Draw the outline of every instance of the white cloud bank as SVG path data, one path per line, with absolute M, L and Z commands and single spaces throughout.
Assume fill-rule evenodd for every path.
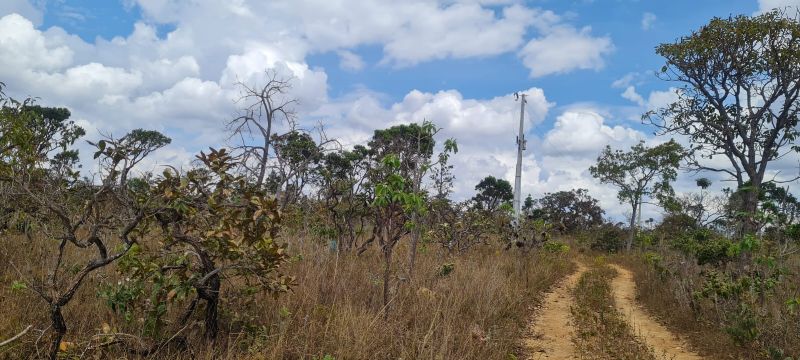
M 94 137 L 100 132 L 118 134 L 140 126 L 164 131 L 175 141 L 147 162 L 150 169 L 162 164 L 186 164 L 196 152 L 208 146 L 225 143 L 224 123 L 236 110 L 239 93 L 234 83 L 258 84 L 267 68 L 294 78 L 291 96 L 300 100 L 298 112 L 306 128 L 323 121 L 329 135 L 350 143 L 366 141 L 375 129 L 403 123 L 431 120 L 444 129 L 441 136 L 457 138 L 461 152 L 455 157 L 457 197 L 471 197 L 475 183 L 487 174 L 513 179 L 518 104 L 510 93 L 487 99 L 465 98 L 457 89 L 428 92 L 412 90 L 399 101 L 388 104 L 383 95 L 361 88 L 338 98 L 329 98 L 326 71 L 308 66 L 306 58 L 309 54 L 330 51 L 338 54 L 341 68 L 356 72 L 370 66 L 353 50 L 360 46 L 381 46 L 384 54 L 380 66 L 407 66 L 439 59 L 495 56 L 504 53 L 517 53 L 534 78 L 582 69 L 599 70 L 614 47 L 609 36 L 595 36 L 589 27 L 577 28 L 556 14 L 505 0 L 477 1 L 314 1 L 272 2 L 239 0 L 229 1 L 130 0 L 130 5 L 141 7 L 144 17 L 128 36 L 86 42 L 60 28 L 40 29 L 42 10 L 24 1 L 13 0 L 0 3 L 0 80 L 9 85 L 9 93 L 18 97 L 34 95 L 45 105 L 70 107 L 74 119 Z M 591 188 L 609 208 L 615 205 L 613 193 L 595 183 L 586 171 L 597 151 L 607 143 L 628 145 L 641 134 L 624 127 L 606 125 L 603 116 L 589 110 L 572 110 L 559 115 L 554 128 L 541 139 L 531 134 L 524 164 L 525 181 L 523 192 L 535 194 L 577 187 Z M 543 122 L 553 106 L 541 88 L 526 89 L 528 96 L 525 126 L 527 132 Z M 156 24 L 174 24 L 174 30 L 159 38 Z M 532 28 L 533 38 L 525 38 Z

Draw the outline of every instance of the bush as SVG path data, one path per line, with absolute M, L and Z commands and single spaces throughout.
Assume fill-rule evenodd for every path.
M 593 250 L 612 252 L 617 252 L 625 247 L 625 243 L 626 231 L 613 224 L 607 223 L 599 227 L 589 233 L 589 247 Z
M 551 240 L 544 243 L 543 248 L 546 252 L 557 254 L 564 254 L 570 251 L 570 247 L 562 242 L 556 241 Z
M 729 261 L 733 260 L 735 244 L 730 240 L 707 229 L 697 229 L 692 232 L 679 237 L 672 243 L 673 247 L 696 259 L 698 265 L 710 264 L 713 265 L 721 265 Z

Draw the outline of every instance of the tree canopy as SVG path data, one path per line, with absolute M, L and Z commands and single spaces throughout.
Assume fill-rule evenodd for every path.
M 639 206 L 645 198 L 657 198 L 662 201 L 672 196 L 673 192 L 671 184 L 676 178 L 679 165 L 685 154 L 683 147 L 673 140 L 653 147 L 647 147 L 643 141 L 631 147 L 630 151 L 613 150 L 607 145 L 598 158 L 596 164 L 589 169 L 591 174 L 603 183 L 610 184 L 618 188 L 618 198 L 620 202 L 629 204 L 631 208 L 630 227 L 630 234 L 627 245 L 628 250 L 630 250 L 635 232 L 634 225 Z
M 655 51 L 667 60 L 660 73 L 660 78 L 680 84 L 677 101 L 664 108 L 647 113 L 644 118 L 648 122 L 657 125 L 663 134 L 677 134 L 688 137 L 692 144 L 689 163 L 698 169 L 726 173 L 732 177 L 740 188 L 749 181 L 751 190 L 745 198 L 744 209 L 750 216 L 747 232 L 755 229 L 754 217 L 757 207 L 759 190 L 770 163 L 799 148 L 793 145 L 798 136 L 798 117 L 800 89 L 800 23 L 777 9 L 758 16 L 738 16 L 726 18 L 715 18 L 698 30 L 673 42 L 659 45 Z M 717 167 L 704 160 L 721 156 L 730 163 L 730 167 Z

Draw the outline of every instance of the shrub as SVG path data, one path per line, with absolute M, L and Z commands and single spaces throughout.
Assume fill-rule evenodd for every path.
M 625 241 L 626 231 L 613 224 L 607 223 L 593 230 L 589 236 L 589 245 L 592 250 L 596 250 L 610 252 L 617 252 L 625 247 Z

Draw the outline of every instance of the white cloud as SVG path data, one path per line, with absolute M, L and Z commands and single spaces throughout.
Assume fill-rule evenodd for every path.
M 591 28 L 587 26 L 579 30 L 573 27 L 565 25 L 558 25 L 542 37 L 533 39 L 526 44 L 519 54 L 525 66 L 530 69 L 530 76 L 534 78 L 552 74 L 566 73 L 576 69 L 588 69 L 597 70 L 602 69 L 605 65 L 604 57 L 612 52 L 614 47 L 610 38 L 606 36 L 598 37 L 591 36 Z
M 357 54 L 353 52 L 345 50 L 341 50 L 337 52 L 340 59 L 340 68 L 350 71 L 359 71 L 364 68 L 365 64 L 362 58 Z
M 678 100 L 678 96 L 677 94 L 678 88 L 670 87 L 669 89 L 661 91 L 652 91 L 649 95 L 647 101 L 647 110 L 653 110 L 666 107 Z
M 639 106 L 643 106 L 645 105 L 645 101 L 643 97 L 639 94 L 636 91 L 635 87 L 631 85 L 629 85 L 621 95 L 622 97 L 635 103 L 639 105 Z
M 642 17 L 641 22 L 641 28 L 646 31 L 652 28 L 652 27 L 657 19 L 656 15 L 652 13 L 649 12 L 645 12 Z
M 642 132 L 621 126 L 610 127 L 604 124 L 604 117 L 591 110 L 570 110 L 562 114 L 557 118 L 553 128 L 546 135 L 543 142 L 543 149 L 547 155 L 572 156 L 596 156 L 607 144 L 622 144 L 627 145 L 632 144 L 646 137 Z
M 72 62 L 73 52 L 69 47 L 51 41 L 34 28 L 34 24 L 29 20 L 18 14 L 10 14 L 0 18 L 0 48 L 3 52 L 0 56 L 0 74 L 15 71 L 19 69 L 38 70 L 59 70 Z
M 43 10 L 41 5 L 32 4 L 25 0 L 4 0 L 0 2 L 0 15 L 16 13 L 32 21 L 37 26 L 41 24 L 43 20 Z
M 758 4 L 759 8 L 758 13 L 764 13 L 776 8 L 780 9 L 789 8 L 797 9 L 800 8 L 800 0 L 758 0 Z
M 437 10 L 429 5 L 422 8 L 420 12 L 409 19 L 407 24 L 401 27 L 399 32 L 383 48 L 388 61 L 393 61 L 402 65 L 414 64 L 428 59 L 457 58 L 496 55 L 516 49 L 521 43 L 527 27 L 533 19 L 533 12 L 525 7 L 514 5 L 503 9 L 501 18 L 496 18 L 493 11 L 474 4 L 455 4 Z
M 367 141 L 374 130 L 401 123 L 431 120 L 444 128 L 440 136 L 458 138 L 460 151 L 454 158 L 457 197 L 470 197 L 479 178 L 493 174 L 513 181 L 519 103 L 509 94 L 489 99 L 471 99 L 455 89 L 429 92 L 412 90 L 396 103 L 368 89 L 358 89 L 341 97 L 329 98 L 326 71 L 308 66 L 307 55 L 328 52 L 339 54 L 342 67 L 356 71 L 366 66 L 355 49 L 364 46 L 382 48 L 384 64 L 409 65 L 437 59 L 478 57 L 517 52 L 534 77 L 569 72 L 578 69 L 601 69 L 613 47 L 610 37 L 593 35 L 589 27 L 576 28 L 553 12 L 525 7 L 515 0 L 440 1 L 416 0 L 392 2 L 365 0 L 268 2 L 239 0 L 225 1 L 136 0 L 145 17 L 128 36 L 86 42 L 60 28 L 40 29 L 41 13 L 17 0 L 4 0 L 0 6 L 0 79 L 7 83 L 13 96 L 37 95 L 44 104 L 70 107 L 74 119 L 88 130 L 90 139 L 100 131 L 118 135 L 137 126 L 165 131 L 175 142 L 149 160 L 145 167 L 153 168 L 161 164 L 186 164 L 198 150 L 225 143 L 224 123 L 238 108 L 234 101 L 240 94 L 234 83 L 262 84 L 265 68 L 294 78 L 291 96 L 299 99 L 300 125 L 308 129 L 320 121 L 325 124 L 328 135 L 350 145 Z M 541 140 L 530 131 L 543 122 L 553 106 L 540 88 L 530 88 L 525 125 L 530 145 L 523 163 L 523 192 L 535 194 L 584 186 L 615 213 L 615 190 L 597 184 L 586 171 L 603 145 L 627 146 L 644 135 L 627 127 L 607 125 L 608 114 L 576 105 L 563 112 Z M 668 103 L 670 92 L 653 92 L 644 98 L 632 87 L 629 95 L 638 105 L 644 100 L 647 106 Z M 170 23 L 176 28 L 162 37 L 157 34 L 158 23 Z M 639 85 L 634 75 L 618 88 L 622 89 Z M 528 31 L 535 36 L 521 49 Z M 23 14 L 2 16 L 12 11 Z

